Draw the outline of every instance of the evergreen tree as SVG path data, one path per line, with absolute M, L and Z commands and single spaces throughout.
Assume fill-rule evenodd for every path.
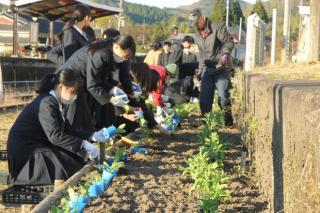
M 261 0 L 257 0 L 255 5 L 254 6 L 252 11 L 251 14 L 257 13 L 260 18 L 266 23 L 268 23 L 269 19 L 267 13 Z
M 239 0 L 232 0 L 230 10 L 230 16 L 229 14 L 230 22 L 230 26 L 239 26 L 240 22 L 240 18 L 242 18 L 242 29 L 245 29 L 245 24 L 244 26 L 245 21 L 245 17 L 244 16 L 240 5 Z
M 226 17 L 226 9 L 225 4 L 223 0 L 216 0 L 214 4 L 210 18 L 213 21 L 219 23 L 225 23 Z

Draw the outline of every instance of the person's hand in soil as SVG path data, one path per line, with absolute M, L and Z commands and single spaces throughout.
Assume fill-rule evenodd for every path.
M 137 121 L 138 119 L 136 115 L 137 114 L 125 114 L 127 113 L 123 114 L 123 116 L 124 118 L 133 122 Z

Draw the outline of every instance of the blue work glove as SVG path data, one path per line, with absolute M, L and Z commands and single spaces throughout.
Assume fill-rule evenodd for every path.
M 116 134 L 117 129 L 113 125 L 107 128 L 103 128 L 100 130 L 96 132 L 95 131 L 92 137 L 92 140 L 95 141 L 104 143 L 115 136 Z
M 90 159 L 99 159 L 99 148 L 91 143 L 85 140 L 86 141 L 83 141 L 82 147 L 89 155 Z
M 148 154 L 148 150 L 145 148 L 135 148 L 131 150 L 132 155 L 134 153 L 142 153 L 146 155 Z
M 138 96 L 142 95 L 142 91 L 140 86 L 134 82 L 132 82 L 133 90 L 134 97 L 140 97 Z
M 113 96 L 112 97 L 110 101 L 114 106 L 123 107 L 128 103 L 129 103 L 129 100 L 127 95 L 123 90 L 122 91 L 119 87 L 115 86 L 110 90 L 109 95 Z
M 143 118 L 143 110 L 142 112 L 141 108 L 136 108 L 138 109 L 134 109 L 134 112 L 137 118 L 138 119 Z

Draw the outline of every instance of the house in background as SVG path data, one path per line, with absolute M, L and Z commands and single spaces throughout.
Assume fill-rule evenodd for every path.
M 4 11 L 0 13 L 0 56 L 4 56 L 7 54 L 11 54 L 12 50 L 13 30 L 13 22 L 12 15 Z M 18 37 L 19 45 L 23 47 L 25 45 L 29 44 L 30 40 L 30 22 L 29 22 L 25 19 L 21 17 L 19 17 L 18 22 Z

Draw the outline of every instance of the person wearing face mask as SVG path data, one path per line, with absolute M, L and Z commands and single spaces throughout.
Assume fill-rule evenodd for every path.
M 11 128 L 9 133 L 7 146 L 9 171 L 12 179 L 11 180 L 12 184 L 23 185 L 41 185 L 52 184 L 56 180 L 65 180 L 69 178 L 86 163 L 79 153 L 81 151 L 86 151 L 92 159 L 98 158 L 99 152 L 98 148 L 88 140 L 95 140 L 93 132 L 78 131 L 71 128 L 63 113 L 64 105 L 73 103 L 77 98 L 78 92 L 82 84 L 82 80 L 78 74 L 72 70 L 64 69 L 58 74 L 51 74 L 45 77 L 41 82 L 38 91 L 39 95 L 29 104 L 25 107 Z M 99 136 L 96 132 L 95 137 Z
M 183 79 L 188 76 L 192 76 L 195 74 L 195 70 L 198 68 L 199 64 L 197 61 L 197 58 L 195 54 L 191 52 L 191 47 L 194 43 L 194 41 L 193 37 L 189 36 L 185 36 L 182 43 L 183 47 L 182 62 L 180 69 L 181 70 L 179 73 L 179 79 Z
M 216 89 L 218 93 L 218 103 L 220 107 L 224 112 L 225 126 L 233 126 L 233 120 L 231 110 L 231 103 L 229 90 L 231 86 L 231 77 L 233 70 L 231 53 L 234 47 L 234 43 L 232 38 L 227 30 L 225 24 L 220 24 L 212 22 L 202 14 L 201 10 L 196 8 L 191 11 L 189 15 L 189 24 L 197 30 L 196 36 L 194 38 L 199 50 L 199 72 L 197 76 L 200 81 L 201 78 L 200 99 L 200 108 L 203 116 L 207 113 L 211 112 L 212 108 L 215 90 Z
M 91 39 L 90 38 L 90 37 L 86 31 L 90 25 L 91 17 L 91 13 L 90 8 L 84 5 L 77 5 L 74 10 L 71 17 L 65 25 L 62 31 L 63 32 L 60 32 L 58 36 L 61 43 L 61 45 L 63 49 L 63 62 L 65 62 L 78 50 L 89 43 Z
M 182 43 L 183 47 L 183 56 L 182 63 L 195 63 L 197 62 L 197 58 L 196 55 L 191 52 L 191 47 L 194 43 L 194 39 L 190 36 L 185 36 Z
M 128 96 L 133 95 L 132 84 L 128 72 L 128 59 L 134 56 L 136 48 L 135 43 L 132 37 L 128 35 L 121 35 L 114 38 L 104 39 L 88 45 L 82 48 L 72 55 L 70 59 L 56 72 L 58 73 L 64 69 L 70 69 L 79 73 L 85 83 L 83 89 L 78 95 L 77 100 L 66 108 L 66 116 L 73 128 L 87 131 L 91 131 L 95 130 L 98 122 L 100 127 L 104 126 L 107 118 L 103 115 L 101 115 L 101 106 L 106 106 L 109 102 L 115 106 L 123 107 L 128 101 L 129 103 Z M 119 81 L 114 80 L 114 72 L 119 68 Z

